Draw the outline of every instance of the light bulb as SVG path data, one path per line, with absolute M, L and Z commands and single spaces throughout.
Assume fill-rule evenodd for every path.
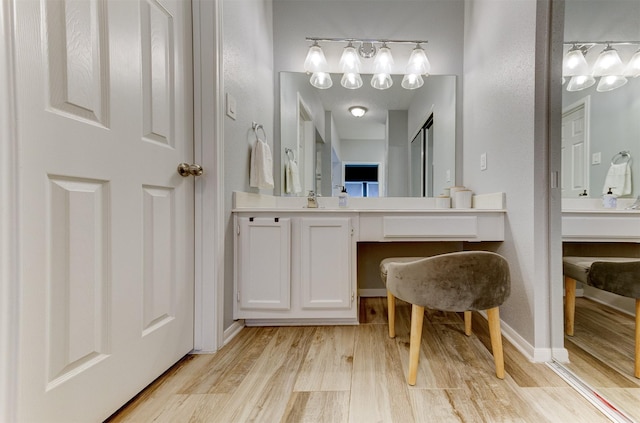
M 574 91 L 579 91 L 590 87 L 596 83 L 595 78 L 589 75 L 580 75 L 576 76 L 572 76 L 567 85 L 567 91 L 573 92 Z
M 575 76 L 584 75 L 588 74 L 588 65 L 586 61 L 585 57 L 581 49 L 575 45 L 565 54 L 563 62 L 563 76 Z
M 316 41 L 309 49 L 304 64 L 304 69 L 306 73 L 326 72 L 328 65 L 324 54 L 322 49 Z
M 602 92 L 611 91 L 624 85 L 629 81 L 624 76 L 616 75 L 609 75 L 601 77 L 596 89 L 598 92 Z
M 355 89 L 360 88 L 363 84 L 362 78 L 359 73 L 355 72 L 345 72 L 341 80 L 341 84 L 344 88 L 351 89 Z
M 608 44 L 607 46 L 600 54 L 597 59 L 593 69 L 593 76 L 623 75 L 623 69 L 624 71 L 622 62 L 616 50 Z
M 392 69 L 394 62 L 393 57 L 389 48 L 384 43 L 380 49 L 379 49 L 374 61 L 374 74 L 391 74 Z
M 381 90 L 390 88 L 394 84 L 390 74 L 386 73 L 377 73 L 372 76 L 371 85 L 373 88 Z
M 310 80 L 311 85 L 317 88 L 322 89 L 329 89 L 332 85 L 332 80 L 330 74 L 326 72 L 314 72 L 311 77 Z
M 340 60 L 339 65 L 342 71 L 346 73 L 349 72 L 359 72 L 360 64 L 360 59 L 357 52 L 351 41 L 349 44 L 344 49 Z
M 406 70 L 407 74 L 416 74 L 420 75 L 429 73 L 431 66 L 425 52 L 419 43 L 412 51 L 407 66 Z
M 636 78 L 640 76 L 640 48 L 632 57 L 629 62 L 625 70 L 624 75 L 630 77 Z
M 417 74 L 406 74 L 403 78 L 401 85 L 403 88 L 411 90 L 412 89 L 416 89 L 421 87 L 424 83 L 424 81 L 421 75 Z

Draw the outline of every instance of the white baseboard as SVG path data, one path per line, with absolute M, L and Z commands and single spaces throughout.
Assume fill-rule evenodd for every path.
M 500 322 L 502 335 L 531 362 L 548 362 L 555 358 L 558 362 L 565 358 L 568 362 L 568 351 L 563 348 L 558 349 L 546 348 L 535 348 L 518 333 L 503 321 Z M 486 312 L 478 312 L 487 320 Z
M 224 330 L 223 339 L 223 345 L 226 345 L 246 326 L 244 320 L 237 320 L 232 323 L 228 328 Z

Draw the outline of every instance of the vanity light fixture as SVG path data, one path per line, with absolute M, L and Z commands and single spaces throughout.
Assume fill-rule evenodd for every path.
M 593 72 L 593 76 L 600 76 L 621 75 L 624 69 L 623 64 L 616 49 L 607 44 L 606 48 L 599 55 L 594 65 Z
M 386 43 L 383 43 L 374 60 L 374 74 L 371 81 L 372 87 L 380 90 L 390 88 L 393 83 L 391 76 L 391 74 L 394 62 L 391 52 Z
M 572 48 L 568 51 L 564 57 L 563 64 L 563 76 L 572 76 L 588 75 L 588 65 L 584 55 L 585 52 L 575 44 L 574 44 Z
M 359 118 L 365 115 L 368 110 L 366 107 L 362 106 L 353 106 L 348 109 L 349 111 L 354 117 Z
M 416 89 L 424 84 L 423 77 L 429 75 L 431 66 L 422 45 L 428 42 L 423 40 L 399 40 L 340 38 L 321 38 L 307 37 L 306 40 L 312 42 L 304 64 L 304 70 L 312 75 L 310 81 L 313 86 L 323 89 L 331 87 L 331 78 L 328 72 L 328 64 L 319 43 L 329 43 L 334 42 L 347 43 L 343 51 L 338 65 L 342 73 L 341 84 L 344 88 L 353 89 L 359 88 L 364 84 L 360 75 L 361 59 L 374 59 L 371 86 L 377 89 L 383 90 L 391 87 L 393 83 L 391 76 L 393 69 L 394 61 L 389 44 L 416 44 L 408 60 L 402 86 L 407 89 Z
M 343 73 L 343 76 L 341 80 L 341 85 L 348 89 L 355 89 L 360 88 L 363 84 L 360 74 L 360 59 L 356 50 L 352 42 L 350 42 L 344 49 L 340 60 L 339 65 Z
M 304 63 L 304 71 L 312 74 L 310 82 L 314 87 L 321 89 L 326 89 L 332 87 L 332 82 L 330 74 L 328 72 L 328 65 L 323 50 L 316 41 L 310 47 Z
M 607 41 L 601 42 L 595 41 L 573 41 L 564 44 L 570 47 L 564 57 L 563 64 L 563 78 L 570 77 L 567 87 L 567 91 L 578 91 L 591 87 L 597 82 L 596 92 L 607 92 L 627 84 L 627 77 L 635 77 L 640 76 L 640 48 L 632 57 L 626 67 L 621 59 L 617 49 L 612 46 L 618 47 L 631 46 L 640 47 L 640 41 Z M 593 70 L 589 70 L 589 65 L 586 58 L 587 52 L 597 46 L 605 46 L 594 61 Z
M 630 60 L 624 73 L 628 77 L 632 77 L 636 78 L 640 76 L 640 49 L 635 53 Z

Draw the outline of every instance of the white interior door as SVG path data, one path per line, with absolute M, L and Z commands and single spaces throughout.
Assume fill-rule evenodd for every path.
M 193 229 L 194 177 L 183 178 L 175 171 L 179 162 L 193 162 L 192 112 L 191 3 L 177 0 L 72 0 L 38 1 L 14 0 L 16 19 L 16 68 L 19 151 L 20 268 L 21 278 L 18 415 L 19 421 L 102 421 L 193 348 Z
M 585 191 L 589 194 L 589 154 L 588 131 L 586 108 L 586 102 L 580 102 L 579 104 L 571 106 L 564 111 L 562 119 L 562 154 L 562 182 L 561 186 L 562 190 L 562 197 L 577 197 Z

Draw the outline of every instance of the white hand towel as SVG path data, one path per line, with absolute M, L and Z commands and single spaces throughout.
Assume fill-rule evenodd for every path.
M 603 188 L 603 194 L 606 194 L 611 187 L 613 195 L 620 196 L 631 194 L 631 167 L 629 161 L 624 163 L 616 164 L 611 165 L 606 176 Z
M 289 162 L 290 177 L 291 187 L 291 192 L 295 194 L 300 193 L 302 190 L 300 180 L 299 170 L 297 164 L 294 159 Z
M 252 151 L 250 169 L 250 186 L 262 189 L 270 189 L 274 187 L 273 174 L 273 161 L 269 144 L 259 138 L 257 138 Z
M 285 165 L 284 181 L 285 193 L 287 194 L 291 194 L 292 192 L 291 169 L 290 162 L 287 162 Z

